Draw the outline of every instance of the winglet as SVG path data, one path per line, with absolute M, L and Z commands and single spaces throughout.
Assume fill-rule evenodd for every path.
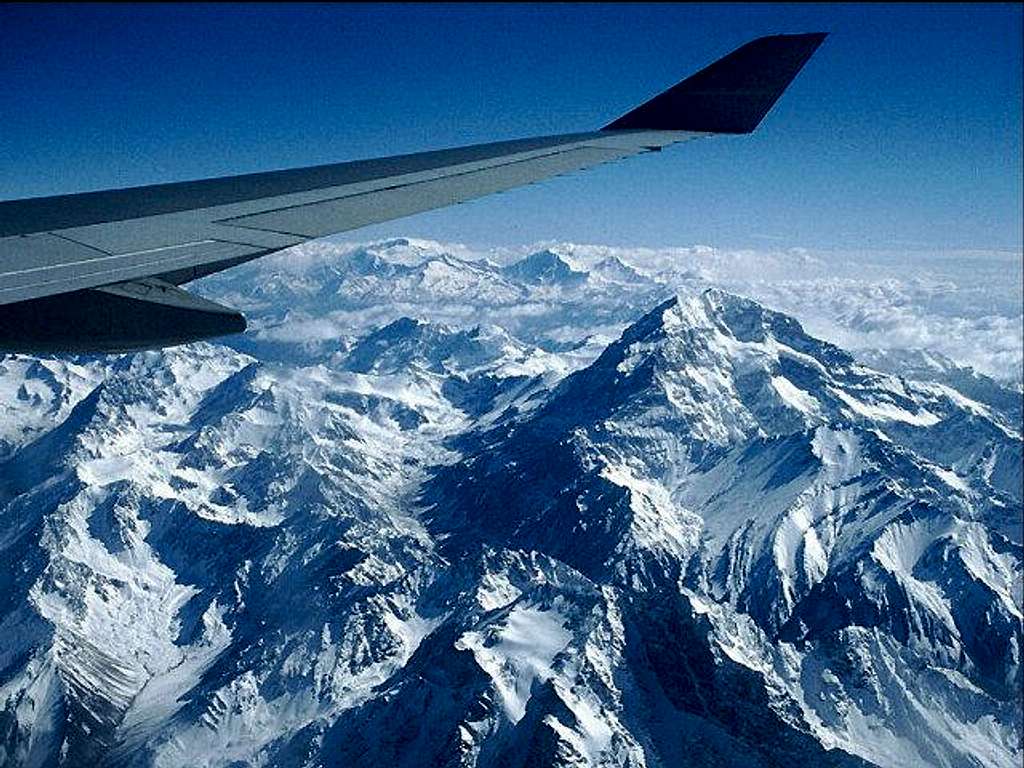
M 602 130 L 671 130 L 739 134 L 753 132 L 806 62 L 826 37 L 826 32 L 762 37 L 746 44 L 605 126 Z

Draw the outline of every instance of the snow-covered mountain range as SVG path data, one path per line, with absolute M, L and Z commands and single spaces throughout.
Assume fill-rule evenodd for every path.
M 632 265 L 613 254 L 551 247 L 500 264 L 424 241 L 397 240 L 355 247 L 316 243 L 210 278 L 202 290 L 247 312 L 252 330 L 242 337 L 129 356 L 69 359 L 0 357 L 0 764 L 7 766 L 617 766 L 864 766 L 1017 766 L 1022 758 L 1022 392 L 930 350 L 846 350 L 808 334 L 795 318 L 709 284 L 706 275 Z

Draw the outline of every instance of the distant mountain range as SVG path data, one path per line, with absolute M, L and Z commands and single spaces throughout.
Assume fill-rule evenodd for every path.
M 697 280 L 670 281 L 610 257 L 583 262 L 555 248 L 503 265 L 456 256 L 423 241 L 397 240 L 344 250 L 284 254 L 204 282 L 206 292 L 247 310 L 254 329 L 244 337 L 122 357 L 64 359 L 0 358 L 0 764 L 7 766 L 607 766 L 645 768 L 676 766 L 1018 766 L 1022 758 L 1022 393 L 922 349 L 848 352 L 807 334 L 796 319 Z

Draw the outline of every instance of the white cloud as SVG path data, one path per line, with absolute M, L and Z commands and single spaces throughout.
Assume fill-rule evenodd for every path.
M 728 250 L 706 245 L 657 248 L 629 248 L 584 244 L 544 242 L 480 252 L 457 244 L 402 238 L 370 244 L 315 241 L 217 276 L 206 284 L 215 296 L 250 313 L 265 338 L 315 341 L 359 334 L 403 315 L 461 326 L 482 322 L 500 325 L 515 333 L 565 343 L 571 339 L 611 333 L 649 308 L 652 292 L 622 287 L 606 295 L 577 297 L 534 291 L 516 302 L 485 274 L 450 296 L 385 279 L 376 284 L 376 303 L 349 302 L 341 270 L 350 253 L 369 250 L 393 264 L 410 267 L 441 254 L 504 265 L 543 248 L 550 248 L 579 268 L 591 268 L 613 256 L 661 284 L 665 292 L 695 290 L 711 284 L 751 297 L 771 307 L 797 317 L 809 332 L 851 350 L 867 348 L 927 348 L 1002 380 L 1021 381 L 1024 361 L 1024 314 L 1022 310 L 1022 257 L 1019 252 L 989 251 L 924 252 L 828 251 L 796 247 Z M 488 297 L 487 286 L 502 295 Z M 286 304 L 291 321 L 280 311 Z
M 795 316 L 809 332 L 851 350 L 866 348 L 925 348 L 937 350 L 956 361 L 1003 380 L 1021 381 L 1024 361 L 1024 313 L 1022 307 L 1022 254 L 998 251 L 919 252 L 834 252 L 797 248 L 781 250 L 722 250 L 707 246 L 655 249 L 630 249 L 547 243 L 547 247 L 564 248 L 579 260 L 592 262 L 612 255 L 645 272 L 682 287 L 697 282 L 715 284 L 756 299 L 773 308 Z

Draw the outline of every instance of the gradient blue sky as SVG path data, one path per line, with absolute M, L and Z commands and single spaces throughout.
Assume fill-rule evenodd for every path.
M 875 248 L 901 250 L 1020 249 L 1022 241 L 1022 6 L 785 5 L 333 6 L 222 5 L 54 6 L 0 5 L 0 200 L 282 168 L 596 127 L 753 37 L 778 32 L 829 31 L 831 35 L 754 136 L 711 139 L 449 209 L 348 233 L 348 239 L 407 234 L 484 246 L 553 239 L 626 245 L 710 244 L 727 247 Z

